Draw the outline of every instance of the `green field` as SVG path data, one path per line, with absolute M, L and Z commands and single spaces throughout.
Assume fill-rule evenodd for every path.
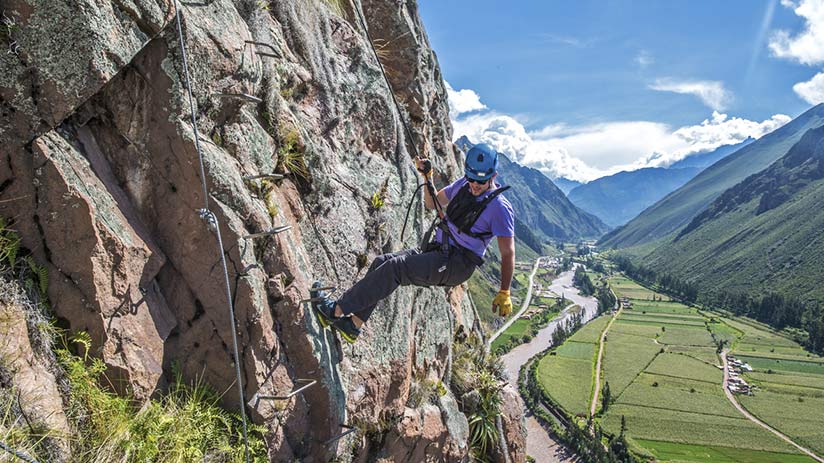
M 594 365 L 601 333 L 611 318 L 610 316 L 602 316 L 591 321 L 575 333 L 553 352 L 544 356 L 540 361 L 537 369 L 539 382 L 549 395 L 569 414 L 575 416 L 588 416 L 592 392 Z
M 595 416 L 607 432 L 619 433 L 622 416 L 627 422 L 626 436 L 635 452 L 663 462 L 810 462 L 814 461 L 740 413 L 724 394 L 717 344 L 721 339 L 737 358 L 750 364 L 755 371 L 741 375 L 757 387 L 753 396 L 737 395 L 740 403 L 761 419 L 819 454 L 824 453 L 824 359 L 808 353 L 790 339 L 759 323 L 745 319 L 724 317 L 667 300 L 659 301 L 656 293 L 625 278 L 612 278 L 610 282 L 618 295 L 629 297 L 634 307 L 623 309 L 606 337 L 602 383 L 609 383 L 613 399 L 606 412 Z M 610 319 L 605 317 L 590 323 L 558 348 L 555 355 L 544 357 L 539 365 L 539 377 L 549 395 L 572 415 L 586 416 L 591 394 L 591 383 L 599 336 Z
M 813 461 L 788 444 L 744 417 L 727 399 L 722 388 L 723 373 L 718 367 L 720 360 L 716 351 L 716 340 L 727 340 L 728 344 L 741 343 L 753 352 L 794 357 L 789 359 L 763 358 L 752 359 L 753 368 L 772 369 L 773 374 L 761 373 L 766 376 L 781 376 L 788 381 L 776 395 L 787 396 L 787 391 L 807 392 L 807 404 L 817 410 L 819 401 L 824 402 L 824 389 L 814 389 L 815 383 L 810 379 L 818 365 L 795 356 L 805 353 L 782 336 L 749 321 L 730 320 L 674 302 L 652 300 L 653 292 L 623 279 L 613 279 L 621 289 L 615 290 L 630 297 L 633 307 L 622 312 L 609 333 L 605 349 L 604 380 L 609 382 L 615 401 L 601 418 L 602 425 L 608 432 L 619 432 L 621 416 L 626 418 L 627 435 L 639 454 L 653 456 L 661 461 L 707 462 L 724 461 L 734 462 Z M 816 430 L 824 427 L 815 423 L 816 412 L 798 415 L 805 425 L 795 424 L 797 438 L 801 429 L 809 429 L 807 437 L 812 440 L 817 438 Z M 780 409 L 760 411 L 766 416 L 773 412 L 780 416 Z M 779 363 L 783 375 L 777 375 Z
M 731 325 L 743 333 L 731 352 L 738 359 L 747 362 L 755 371 L 742 374 L 743 378 L 757 388 L 752 396 L 740 395 L 738 401 L 754 415 L 819 455 L 824 454 L 824 359 L 807 352 L 794 342 L 771 329 L 755 321 L 738 319 L 729 321 Z
M 589 411 L 593 368 L 592 357 L 595 353 L 595 345 L 588 343 L 576 343 L 589 348 L 589 358 L 583 359 L 579 358 L 585 353 L 577 349 L 571 352 L 575 357 L 566 357 L 559 353 L 555 355 L 547 355 L 540 360 L 537 370 L 538 380 L 547 393 L 570 415 L 576 415 L 587 416 Z
M 494 352 L 497 347 L 506 344 L 512 339 L 522 339 L 529 329 L 530 325 L 529 320 L 523 319 L 518 319 L 510 325 L 511 326 L 497 337 L 491 344 L 491 348 Z
M 657 459 L 661 461 L 694 462 L 734 463 L 739 462 L 762 463 L 813 463 L 814 460 L 804 455 L 759 451 L 729 447 L 715 446 L 689 445 L 663 441 L 643 440 L 635 440 L 636 444 L 646 449 Z
M 650 290 L 627 278 L 621 277 L 614 277 L 610 279 L 610 283 L 614 291 L 618 297 L 627 297 L 631 299 L 646 300 L 652 301 L 654 296 L 656 299 L 660 298 L 665 301 L 670 301 L 669 297 L 660 293 Z

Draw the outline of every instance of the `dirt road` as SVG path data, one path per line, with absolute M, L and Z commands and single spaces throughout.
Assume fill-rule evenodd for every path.
M 751 414 L 742 406 L 739 403 L 732 392 L 728 389 L 729 373 L 727 357 L 728 351 L 724 350 L 721 355 L 724 374 L 723 381 L 723 387 L 725 394 L 730 402 L 734 405 L 737 410 L 747 418 L 780 438 L 793 446 L 803 453 L 809 456 L 819 462 L 824 463 L 823 459 L 806 448 L 801 446 L 782 433 L 763 422 Z
M 605 339 L 610 328 L 620 312 L 620 309 L 618 314 L 614 315 L 602 333 L 599 345 L 599 351 L 596 364 L 595 373 L 595 386 L 592 400 L 590 408 L 590 416 L 594 416 L 596 411 L 598 401 L 601 388 L 601 368 L 604 350 Z

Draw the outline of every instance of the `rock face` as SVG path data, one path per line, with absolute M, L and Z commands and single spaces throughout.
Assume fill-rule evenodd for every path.
M 15 24 L 4 37 L 10 53 L 0 53 L 0 139 L 6 148 L 0 159 L 0 216 L 12 218 L 26 246 L 49 271 L 49 296 L 57 315 L 72 330 L 91 334 L 93 353 L 105 361 L 116 388 L 144 399 L 164 387 L 166 375 L 176 363 L 187 378 L 202 377 L 223 394 L 226 407 L 239 407 L 232 347 L 232 325 L 216 237 L 197 212 L 207 206 L 220 225 L 240 349 L 243 392 L 253 419 L 267 426 L 271 461 L 384 458 L 393 461 L 462 461 L 468 454 L 468 423 L 449 390 L 437 403 L 409 407 L 411 378 L 448 382 L 453 333 L 476 326 L 475 316 L 462 290 L 403 288 L 381 304 L 357 344 L 340 346 L 334 336 L 319 329 L 304 300 L 314 279 L 345 289 L 363 275 L 367 263 L 377 255 L 413 246 L 427 217 L 413 207 L 414 231 L 400 241 L 405 206 L 417 185 L 412 147 L 431 157 L 443 181 L 459 173 L 458 153 L 452 145 L 444 85 L 413 1 L 290 1 L 217 0 L 180 6 L 198 125 L 193 128 L 172 0 L 67 1 L 19 0 L 5 3 L 5 13 Z M 379 49 L 392 51 L 382 59 L 404 114 L 397 112 L 364 28 Z M 259 400 L 258 395 L 284 395 L 303 384 L 299 379 L 319 382 L 286 401 Z M 343 424 L 367 430 L 323 446 L 344 431 Z M 202 151 L 208 197 L 204 197 L 196 140 Z M 292 227 L 282 234 L 249 237 L 283 225 Z M 521 424 L 518 417 L 507 416 L 507 435 Z M 283 180 L 248 179 L 275 173 L 286 174 Z M 523 461 L 523 449 L 510 449 L 513 461 Z M 412 140 L 406 135 L 401 119 L 410 121 Z
M 40 335 L 37 325 L 46 320 L 25 296 L 17 284 L 0 277 L 0 330 L 3 334 L 4 343 L 0 343 L 0 403 L 4 404 L 3 415 L 4 423 L 19 421 L 25 422 L 33 429 L 40 429 L 45 438 L 43 443 L 49 454 L 49 462 L 68 462 L 70 429 L 63 408 L 63 403 L 56 376 L 52 370 L 57 362 L 44 336 Z

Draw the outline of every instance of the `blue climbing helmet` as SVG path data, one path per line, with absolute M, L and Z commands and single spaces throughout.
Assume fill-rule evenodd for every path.
M 471 179 L 483 182 L 489 180 L 496 171 L 498 164 L 498 153 L 491 147 L 488 144 L 482 143 L 474 146 L 467 152 L 465 163 L 465 175 Z

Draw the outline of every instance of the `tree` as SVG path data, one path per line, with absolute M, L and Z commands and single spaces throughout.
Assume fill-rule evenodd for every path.
M 608 382 L 605 382 L 604 386 L 602 389 L 602 393 L 601 399 L 602 405 L 601 409 L 602 413 L 606 413 L 610 404 L 612 400 L 611 394 Z

